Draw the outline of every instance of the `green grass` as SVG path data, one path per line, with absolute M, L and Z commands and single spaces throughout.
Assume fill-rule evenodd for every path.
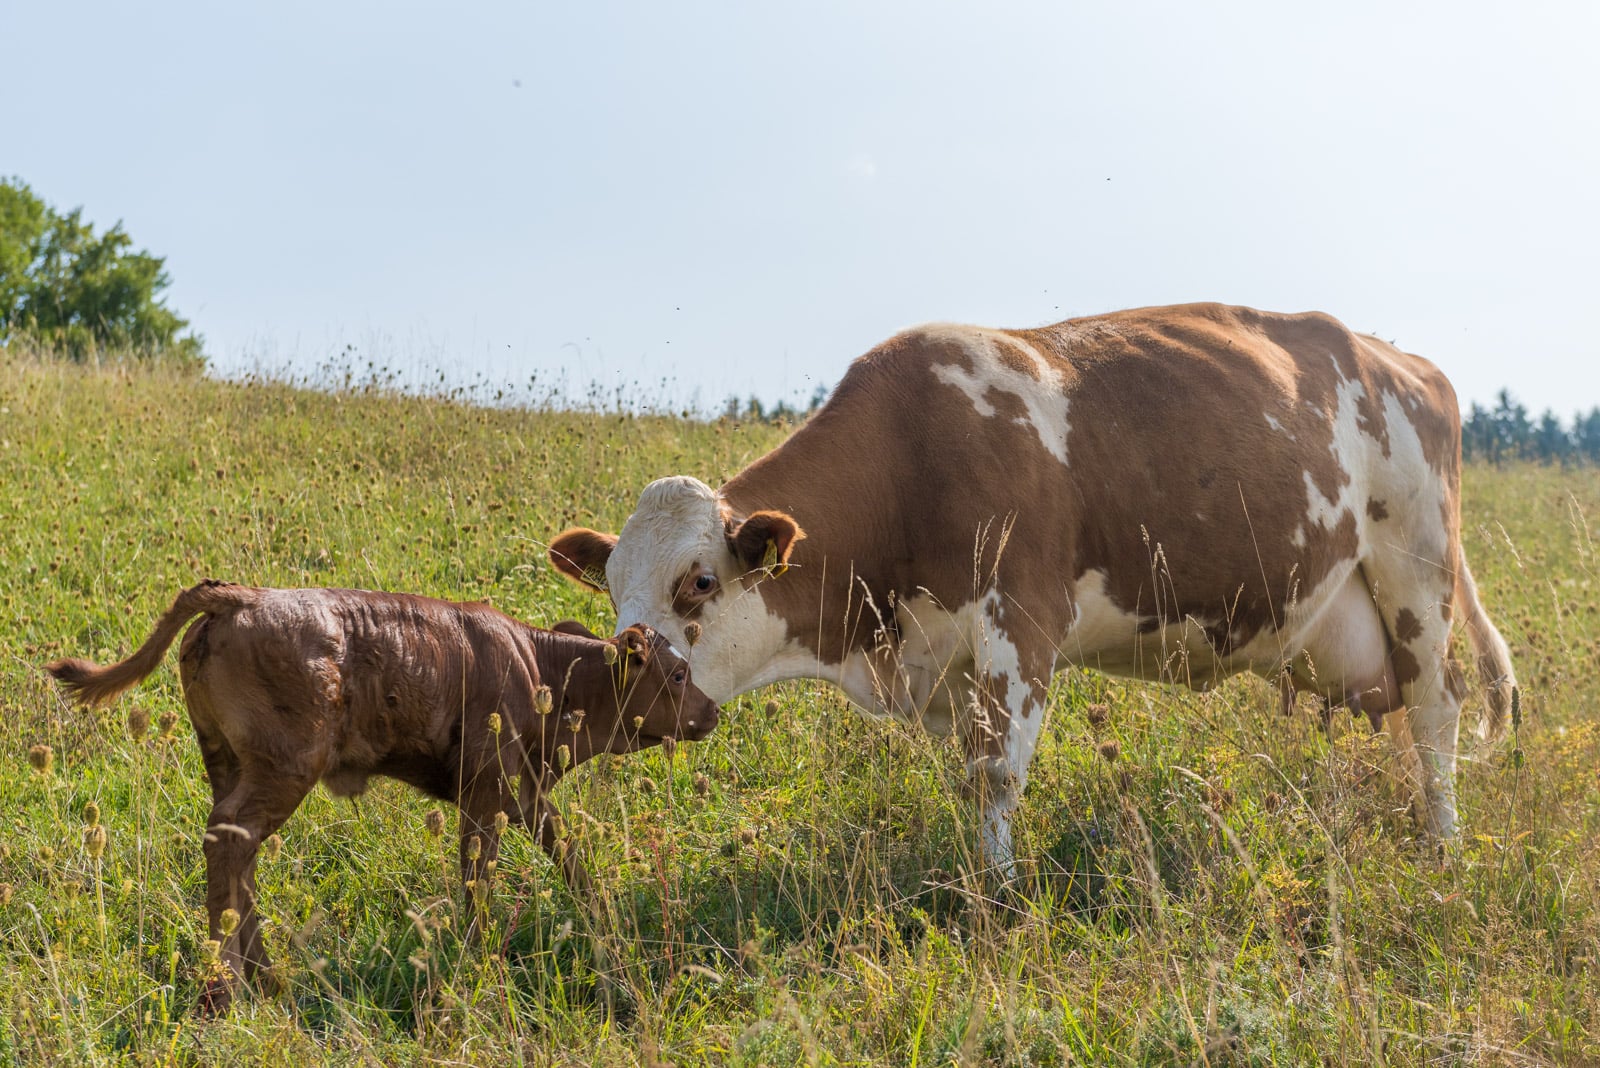
M 119 657 L 140 641 L 177 590 L 205 576 L 272 585 L 344 585 L 483 599 L 539 625 L 570 616 L 604 628 L 607 605 L 568 586 L 543 563 L 542 540 L 573 522 L 616 530 L 647 480 L 683 471 L 716 483 L 782 439 L 780 427 L 493 409 L 359 391 L 338 396 L 162 372 L 75 368 L 15 359 L 0 363 L 0 885 L 0 1063 L 961 1064 L 1511 1064 L 1600 1062 L 1600 730 L 1591 712 L 1600 679 L 1595 549 L 1585 524 L 1600 517 L 1600 472 L 1519 468 L 1466 472 L 1466 542 L 1485 602 L 1511 643 L 1525 694 L 1520 733 L 1496 755 L 1467 761 L 1460 781 L 1465 838 L 1446 864 L 1416 839 L 1383 775 L 1386 745 L 1344 721 L 1326 741 L 1309 711 L 1285 720 L 1266 684 L 1242 678 L 1204 696 L 1082 673 L 1062 676 L 1017 825 L 1019 853 L 1036 869 L 1016 915 L 995 911 L 963 876 L 974 844 L 954 745 L 860 717 L 823 684 L 792 684 L 739 699 L 708 742 L 586 766 L 558 794 L 586 841 L 602 896 L 576 901 L 526 835 L 511 834 L 485 946 L 462 944 L 451 838 L 426 833 L 427 800 L 387 782 L 353 805 L 316 792 L 284 828 L 282 853 L 261 865 L 262 906 L 287 988 L 275 998 L 244 996 L 224 1021 L 191 1015 L 204 967 L 200 835 L 210 799 L 170 663 L 133 695 L 99 714 L 70 709 L 38 668 L 60 654 Z M 85 851 L 85 812 L 94 802 L 109 840 L 101 859 Z M 50 774 L 30 769 L 28 750 L 52 747 Z M 150 715 L 150 732 L 136 741 L 126 725 L 131 711 Z

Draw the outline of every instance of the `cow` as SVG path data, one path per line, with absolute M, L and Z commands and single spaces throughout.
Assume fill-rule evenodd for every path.
M 359 796 L 373 774 L 396 778 L 460 807 L 459 860 L 464 886 L 482 902 L 497 862 L 501 832 L 510 823 L 527 825 L 576 891 L 589 886 L 579 855 L 561 836 L 549 793 L 565 772 L 600 753 L 629 753 L 674 739 L 702 740 L 717 725 L 720 709 L 690 682 L 688 665 L 657 632 L 636 624 L 606 642 L 570 620 L 549 631 L 526 625 L 483 603 L 454 603 L 420 596 L 337 589 L 263 589 L 207 580 L 180 593 L 142 646 L 122 662 L 102 667 L 71 657 L 46 666 L 74 699 L 89 706 L 106 704 L 156 670 L 179 631 L 197 615 L 180 648 L 181 685 L 214 797 L 204 842 L 209 928 L 226 971 L 207 982 L 201 1008 L 213 1013 L 227 1010 L 236 980 L 259 977 L 273 986 L 256 908 L 255 869 L 259 846 L 285 822 L 320 779 L 335 796 Z
M 646 486 L 619 536 L 571 528 L 549 544 L 549 560 L 571 579 L 610 594 L 620 628 L 646 622 L 689 649 L 700 686 L 716 701 L 786 678 L 831 680 L 863 709 L 959 737 L 981 810 L 981 847 L 1002 875 L 1014 873 L 1009 817 L 1026 782 L 1053 675 L 1068 665 L 1204 689 L 1245 670 L 1366 714 L 1388 727 L 1421 827 L 1443 841 L 1455 836 L 1458 717 L 1467 685 L 1450 649 L 1459 622 L 1475 647 L 1487 704 L 1479 735 L 1492 742 L 1504 734 L 1516 684 L 1508 648 L 1481 605 L 1460 540 L 1460 416 L 1452 386 L 1433 364 L 1321 313 L 1279 314 L 1213 303 L 1119 311 L 1020 331 L 934 324 L 900 333 L 854 361 L 827 402 L 786 441 L 714 490 L 691 476 L 666 477 Z

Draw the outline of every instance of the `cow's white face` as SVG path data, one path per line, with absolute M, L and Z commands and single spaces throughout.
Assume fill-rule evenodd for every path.
M 586 530 L 568 530 L 551 543 L 549 558 L 568 577 L 609 593 L 616 610 L 618 632 L 640 622 L 656 629 L 690 660 L 696 685 L 717 703 L 793 673 L 784 662 L 791 642 L 785 622 L 766 609 L 761 586 L 785 565 L 792 544 L 804 536 L 792 519 L 780 513 L 760 512 L 743 519 L 736 517 L 709 486 L 692 477 L 674 476 L 651 483 L 642 493 L 637 507 L 616 538 Z

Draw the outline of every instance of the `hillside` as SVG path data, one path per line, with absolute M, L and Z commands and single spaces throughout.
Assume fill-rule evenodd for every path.
M 484 600 L 538 625 L 571 616 L 607 629 L 607 605 L 570 587 L 543 562 L 543 540 L 573 522 L 616 530 L 649 479 L 683 471 L 715 483 L 783 439 L 782 427 L 483 408 L 372 392 L 336 395 L 163 372 L 85 369 L 0 359 L 0 812 L 0 1063 L 1031 1064 L 1592 1063 L 1600 1060 L 1600 763 L 1598 558 L 1588 525 L 1600 521 L 1600 470 L 1469 467 L 1465 486 L 1466 545 L 1487 607 L 1509 640 L 1525 690 L 1521 731 L 1499 753 L 1466 762 L 1460 784 L 1465 837 L 1445 863 L 1418 841 L 1381 773 L 1387 746 L 1344 716 L 1325 740 L 1308 703 L 1286 720 L 1266 683 L 1239 679 L 1206 696 L 1079 673 L 1062 676 L 1017 824 L 1018 852 L 1038 869 L 1014 912 L 988 907 L 962 874 L 972 848 L 956 747 L 856 715 L 824 684 L 791 684 L 735 701 L 708 742 L 585 766 L 559 789 L 571 826 L 581 827 L 603 895 L 576 900 L 524 834 L 510 834 L 485 948 L 462 945 L 454 841 L 425 831 L 429 800 L 382 782 L 355 805 L 317 791 L 284 828 L 281 853 L 260 863 L 261 902 L 288 989 L 275 999 L 244 997 L 226 1021 L 193 1018 L 204 933 L 201 836 L 209 798 L 172 663 L 108 711 L 79 713 L 54 694 L 38 665 L 62 654 L 114 659 L 138 644 L 178 590 L 205 576 L 256 584 L 354 586 Z M 103 857 L 85 850 L 86 811 L 93 802 L 108 836 Z M 31 747 L 50 746 L 49 770 L 30 767 Z

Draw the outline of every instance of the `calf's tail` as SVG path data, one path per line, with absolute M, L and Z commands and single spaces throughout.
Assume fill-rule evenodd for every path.
M 180 593 L 171 606 L 159 619 L 152 633 L 134 653 L 120 662 L 102 667 L 84 659 L 68 658 L 46 665 L 46 670 L 59 681 L 68 695 L 84 706 L 93 707 L 108 704 L 154 671 L 180 630 L 196 615 L 233 610 L 253 603 L 259 594 L 254 588 L 211 580 L 207 580 Z
M 1503 740 L 1510 725 L 1511 711 L 1519 701 L 1516 678 L 1507 644 L 1481 605 L 1475 583 L 1463 554 L 1457 574 L 1457 599 L 1468 635 L 1475 652 L 1479 678 L 1485 692 L 1485 714 L 1479 723 L 1477 733 L 1480 739 L 1491 746 Z

